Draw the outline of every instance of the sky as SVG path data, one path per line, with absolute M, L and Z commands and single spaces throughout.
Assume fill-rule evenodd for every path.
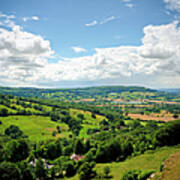
M 110 85 L 143 86 L 153 88 L 180 88 L 180 0 L 50 0 L 32 0 L 28 1 L 20 0 L 0 0 L 0 86 L 27 87 L 54 88 L 68 88 L 94 86 Z

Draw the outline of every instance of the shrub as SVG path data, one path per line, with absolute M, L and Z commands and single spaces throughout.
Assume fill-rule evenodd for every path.
M 23 133 L 19 128 L 18 126 L 13 125 L 9 126 L 9 127 L 5 129 L 5 135 L 9 136 L 14 139 L 18 139 L 16 138 L 22 137 Z
M 139 180 L 147 180 L 148 176 L 149 178 L 151 174 L 155 172 L 152 170 L 147 170 L 140 173 L 142 174 L 139 174 L 138 179 Z
M 126 172 L 121 179 L 122 180 L 138 180 L 138 176 L 141 174 L 141 170 L 130 170 Z
M 108 177 L 108 176 L 110 172 L 110 167 L 109 166 L 105 166 L 103 170 L 106 177 Z
M 4 162 L 0 164 L 0 179 L 3 180 L 9 180 L 7 179 L 11 180 L 11 179 L 15 180 L 19 180 L 20 178 L 20 171 L 18 167 L 13 163 L 8 162 Z
M 121 180 L 145 180 L 153 173 L 155 172 L 152 170 L 147 170 L 143 171 L 139 170 L 130 170 L 126 172 L 123 176 Z

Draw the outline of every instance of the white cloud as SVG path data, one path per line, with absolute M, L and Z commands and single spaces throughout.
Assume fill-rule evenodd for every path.
M 128 3 L 124 5 L 128 7 L 130 8 L 133 8 L 134 6 L 134 4 Z
M 110 21 L 114 20 L 115 18 L 116 17 L 113 16 L 109 17 L 100 22 L 100 24 L 104 24 L 109 22 Z
M 96 49 L 96 53 L 91 56 L 82 57 L 78 58 L 72 58 L 65 61 L 60 61 L 56 64 L 48 65 L 45 69 L 43 77 L 45 77 L 49 82 L 54 80 L 59 81 L 72 81 L 76 82 L 81 81 L 90 82 L 97 81 L 109 83 L 114 82 L 119 83 L 123 82 L 120 80 L 126 79 L 127 82 L 131 81 L 131 79 L 138 82 L 140 77 L 143 81 L 147 77 L 149 85 L 162 85 L 168 84 L 159 80 L 164 79 L 168 79 L 168 82 L 172 81 L 174 76 L 176 79 L 180 78 L 180 28 L 177 27 L 177 22 L 166 25 L 156 26 L 149 25 L 144 28 L 144 32 L 145 34 L 142 40 L 142 46 L 123 46 L 110 48 L 106 48 Z M 174 86 L 180 86 L 180 81 L 174 82 Z M 138 79 L 134 78 L 138 76 Z
M 83 48 L 78 46 L 74 46 L 73 45 L 72 50 L 77 53 L 86 52 L 86 49 Z
M 14 16 L 16 15 L 8 15 L 0 13 L 0 24 L 1 26 L 12 27 L 15 25 L 13 21 L 13 19 L 17 18 Z
M 164 0 L 165 3 L 167 3 L 167 8 L 171 10 L 176 10 L 176 11 L 180 12 L 180 1 L 178 0 Z
M 39 17 L 37 16 L 33 16 L 31 17 L 23 17 L 23 21 L 25 22 L 31 20 L 38 21 L 39 19 Z
M 15 25 L 10 29 L 0 28 L 0 83 L 8 85 L 20 85 L 53 86 L 59 86 L 62 84 L 78 84 L 78 82 L 82 82 L 87 85 L 92 82 L 95 82 L 107 84 L 124 84 L 122 83 L 130 84 L 137 83 L 143 85 L 145 84 L 149 86 L 165 86 L 171 83 L 171 87 L 175 86 L 180 87 L 180 66 L 180 29 L 177 21 L 170 24 L 155 26 L 151 25 L 144 27 L 144 35 L 141 46 L 123 46 L 108 48 L 99 48 L 95 49 L 95 53 L 93 55 L 76 58 L 67 58 L 64 60 L 60 60 L 55 63 L 51 63 L 47 60 L 53 55 L 53 51 L 51 49 L 49 41 L 43 39 L 41 36 L 26 32 L 19 26 Z M 74 47 L 78 53 L 84 48 L 78 50 L 77 48 L 82 48 L 80 47 Z M 167 80 L 165 82 L 161 80 Z
M 35 16 L 32 16 L 32 20 L 36 20 L 35 21 L 39 20 L 39 17 Z
M 88 27 L 92 26 L 99 25 L 97 24 L 101 25 L 105 24 L 116 19 L 118 19 L 118 17 L 111 16 L 106 18 L 105 18 L 101 21 L 97 22 L 99 21 L 95 20 L 88 24 L 86 24 L 84 25 Z
M 22 29 L 20 26 L 14 25 L 11 30 L 3 29 L 5 28 L 0 28 L 0 82 L 14 84 L 12 83 L 19 84 L 27 84 L 27 83 L 36 81 L 37 78 L 38 80 L 38 73 L 44 68 L 47 63 L 47 58 L 50 58 L 53 53 L 53 51 L 51 50 L 49 41 L 43 39 L 41 36 L 32 34 L 24 31 Z
M 92 22 L 84 25 L 88 27 L 97 25 L 99 23 L 95 20 Z

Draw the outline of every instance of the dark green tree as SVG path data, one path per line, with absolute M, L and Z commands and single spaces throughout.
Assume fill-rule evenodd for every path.
M 85 148 L 84 149 L 84 145 L 82 141 L 83 140 L 77 139 L 75 142 L 74 148 L 74 152 L 77 154 L 84 154 Z
M 18 168 L 16 164 L 8 162 L 2 162 L 0 165 L 0 179 L 3 180 L 20 180 L 20 173 L 21 173 L 19 168 Z
M 5 129 L 5 135 L 9 136 L 14 139 L 16 139 L 20 137 L 22 137 L 23 133 L 19 128 L 19 127 L 14 125 L 10 125 L 9 127 Z
M 42 160 L 42 159 L 39 158 L 36 163 L 35 170 L 35 172 L 36 178 L 40 178 L 38 179 L 43 180 L 47 178 L 47 173 L 45 168 L 44 163 Z

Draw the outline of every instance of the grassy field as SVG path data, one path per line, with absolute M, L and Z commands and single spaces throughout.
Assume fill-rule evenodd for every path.
M 126 171 L 134 169 L 147 170 L 154 170 L 155 172 L 159 172 L 161 164 L 168 158 L 169 158 L 171 154 L 175 153 L 180 152 L 180 144 L 179 146 L 169 147 L 164 147 L 155 151 L 150 151 L 145 153 L 145 154 L 130 158 L 123 162 L 117 162 L 101 164 L 97 164 L 96 166 L 96 170 L 98 173 L 103 172 L 103 168 L 106 166 L 109 166 L 111 170 L 110 176 L 111 175 L 113 176 L 112 180 L 120 180 L 122 176 Z M 77 175 L 74 177 L 69 179 L 74 180 L 78 180 L 78 175 Z
M 30 116 L 16 116 L 0 117 L 0 121 L 3 123 L 0 126 L 0 133 L 4 133 L 5 129 L 11 125 L 17 125 L 24 133 L 24 134 L 28 136 L 30 140 L 34 141 L 38 141 L 48 139 L 52 139 L 57 138 L 52 136 L 52 132 L 55 131 L 57 126 L 60 126 L 61 130 L 61 134 L 57 134 L 57 137 L 62 135 L 63 136 L 69 135 L 68 134 L 68 127 L 66 124 L 62 123 L 58 123 L 51 121 L 49 117 L 37 116 L 34 115 Z
M 37 141 L 49 139 L 52 139 L 60 137 L 69 137 L 70 133 L 71 135 L 72 133 L 69 129 L 68 125 L 64 123 L 58 123 L 50 120 L 50 117 L 33 115 L 23 115 L 19 116 L 14 116 L 0 117 L 0 121 L 3 123 L 0 126 L 0 133 L 3 134 L 6 128 L 10 126 L 11 125 L 15 125 L 19 127 L 24 133 L 24 134 L 28 136 L 30 141 Z M 77 115 L 80 113 L 84 115 L 84 118 L 81 131 L 79 136 L 85 138 L 89 135 L 87 135 L 87 130 L 90 128 L 99 128 L 99 122 L 106 118 L 104 116 L 96 115 L 96 118 L 92 118 L 91 113 L 87 111 L 85 111 L 74 109 L 70 109 L 70 113 L 71 117 L 78 118 Z M 56 126 L 60 126 L 61 133 L 56 134 L 56 136 L 52 136 L 52 131 L 57 131 Z M 47 108 L 49 107 L 44 107 Z

